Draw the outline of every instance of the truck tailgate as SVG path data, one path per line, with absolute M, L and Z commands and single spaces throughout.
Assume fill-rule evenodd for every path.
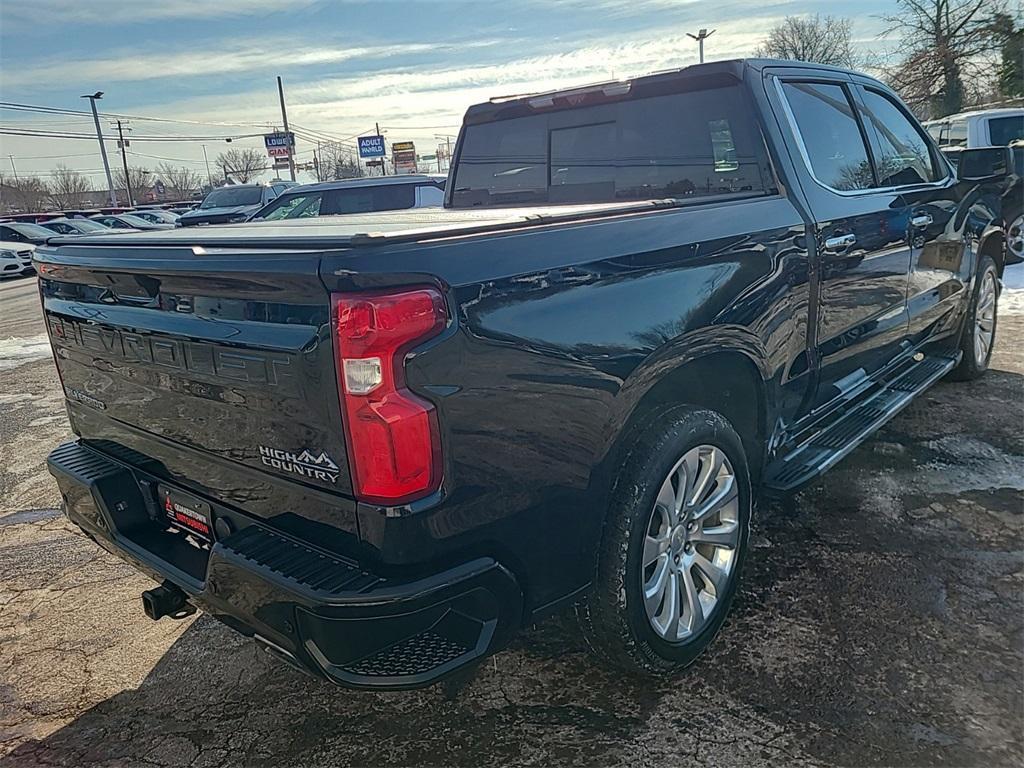
M 318 275 L 320 255 L 317 251 L 183 247 L 106 246 L 68 245 L 42 250 L 37 256 L 44 313 L 75 432 L 102 449 L 136 451 L 158 462 L 157 473 L 225 503 L 235 503 L 260 516 L 276 520 L 298 516 L 354 532 L 350 484 L 338 396 L 330 324 L 330 297 Z

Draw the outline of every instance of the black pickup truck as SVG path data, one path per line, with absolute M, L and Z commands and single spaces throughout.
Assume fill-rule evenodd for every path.
M 185 616 L 199 606 L 288 662 L 324 678 L 352 687 L 406 688 L 431 684 L 501 648 L 521 626 L 574 605 L 586 640 L 608 660 L 635 672 L 666 675 L 688 665 L 709 644 L 725 620 L 746 555 L 750 513 L 761 494 L 791 492 L 820 475 L 940 377 L 977 378 L 989 365 L 1005 246 L 984 186 L 1006 181 L 1005 149 L 966 150 L 955 172 L 891 90 L 867 76 L 822 66 L 750 60 L 721 62 L 585 88 L 494 100 L 467 110 L 442 208 L 60 240 L 36 251 L 43 307 L 76 441 L 57 447 L 48 459 L 69 517 L 89 537 L 162 583 L 142 596 L 149 616 Z

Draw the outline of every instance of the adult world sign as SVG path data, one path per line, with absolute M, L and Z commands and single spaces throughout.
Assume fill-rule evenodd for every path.
M 358 150 L 360 158 L 380 158 L 385 156 L 384 138 L 380 135 L 364 136 L 358 138 Z

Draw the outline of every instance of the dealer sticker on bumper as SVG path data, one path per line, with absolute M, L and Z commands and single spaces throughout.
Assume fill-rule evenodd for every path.
M 207 541 L 212 541 L 211 511 L 208 504 L 194 497 L 161 485 L 159 491 L 166 516 L 172 524 Z

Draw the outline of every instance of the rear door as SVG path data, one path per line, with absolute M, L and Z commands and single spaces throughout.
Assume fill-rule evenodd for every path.
M 879 186 L 899 195 L 900 204 L 908 212 L 907 235 L 911 253 L 907 305 L 910 341 L 914 346 L 930 338 L 955 329 L 971 268 L 964 235 L 966 217 L 957 215 L 962 192 L 951 172 L 926 134 L 895 96 L 869 80 L 856 86 L 859 110 L 871 141 Z
M 800 157 L 794 159 L 799 179 L 809 203 L 816 227 L 818 286 L 817 351 L 820 377 L 815 406 L 846 396 L 900 354 L 906 343 L 908 320 L 906 302 L 911 256 L 907 233 L 909 210 L 898 191 L 878 188 L 868 137 L 855 106 L 854 85 L 846 75 L 808 77 L 808 70 L 782 71 L 769 84 L 770 94 L 784 118 Z

